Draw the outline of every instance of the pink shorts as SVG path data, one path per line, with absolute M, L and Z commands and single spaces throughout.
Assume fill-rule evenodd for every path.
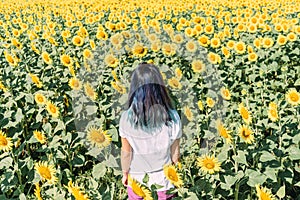
M 158 199 L 159 200 L 170 200 L 174 198 L 175 196 L 176 198 L 176 194 L 166 194 L 167 191 L 157 191 Z M 128 198 L 130 200 L 143 200 L 143 198 L 137 195 L 133 192 L 132 188 L 128 187 L 127 186 Z

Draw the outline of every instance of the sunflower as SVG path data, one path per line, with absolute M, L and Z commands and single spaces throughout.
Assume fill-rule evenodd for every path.
M 44 95 L 40 93 L 36 93 L 35 96 L 35 100 L 37 104 L 44 105 L 46 103 L 46 99 Z
M 68 186 L 67 188 L 69 192 L 73 195 L 76 200 L 89 200 L 88 196 L 82 191 L 84 189 L 80 187 L 76 184 L 73 184 L 71 180 L 68 182 Z
M 232 131 L 227 130 L 222 123 L 221 120 L 217 120 L 216 124 L 217 126 L 217 130 L 220 136 L 224 137 L 225 138 L 227 143 L 231 143 L 232 136 L 228 133 L 231 133 Z
M 214 27 L 212 25 L 208 25 L 204 27 L 204 30 L 206 34 L 213 34 L 214 32 Z
M 291 89 L 287 92 L 286 97 L 286 99 L 288 103 L 294 106 L 296 106 L 300 104 L 300 96 L 299 91 L 298 93 L 296 89 Z
M 59 110 L 57 106 L 50 101 L 49 100 L 46 104 L 46 108 L 50 115 L 51 113 L 52 117 L 57 118 L 59 115 Z
M 118 33 L 116 34 L 111 36 L 110 39 L 111 44 L 116 47 L 120 46 L 124 40 L 123 36 L 121 35 L 123 34 Z
M 233 40 L 229 40 L 226 45 L 228 47 L 226 48 L 233 49 L 235 46 L 235 42 Z
M 277 43 L 281 46 L 286 44 L 287 40 L 287 38 L 285 36 L 281 35 L 280 34 L 277 38 Z
M 221 43 L 220 39 L 215 37 L 211 39 L 210 44 L 212 48 L 216 48 L 220 47 Z
M 125 94 L 126 92 L 126 88 L 122 85 L 118 82 L 120 81 L 112 81 L 111 83 L 112 87 L 116 90 L 121 94 Z
M 65 30 L 61 32 L 61 36 L 64 38 L 67 38 L 71 37 L 71 33 L 70 30 Z
M 253 47 L 249 45 L 247 47 L 247 51 L 249 54 L 254 52 Z
M 82 85 L 79 79 L 78 79 L 74 77 L 70 78 L 69 82 L 69 86 L 74 90 L 80 90 Z
M 222 52 L 225 57 L 225 58 L 229 58 L 231 55 L 230 51 L 229 50 L 229 49 L 224 46 L 221 48 L 221 50 Z
M 187 106 L 185 106 L 184 109 L 184 114 L 189 121 L 193 121 L 194 117 L 193 113 L 189 107 Z
M 209 47 L 208 46 L 210 43 L 209 37 L 205 35 L 203 35 L 198 38 L 198 42 L 201 46 L 205 47 Z
M 0 79 L 0 90 L 3 90 L 3 92 L 7 92 L 7 88 L 5 86 Z
M 15 67 L 19 64 L 17 63 L 21 60 L 15 55 L 16 54 L 12 55 L 6 52 L 4 52 L 5 57 L 6 59 L 9 63 L 11 65 Z
M 240 41 L 236 43 L 234 48 L 235 50 L 238 54 L 242 54 L 245 53 L 246 49 L 246 46 L 244 42 Z
M 106 55 L 104 60 L 107 65 L 114 68 L 114 67 L 118 66 L 119 62 L 119 61 L 114 55 L 110 54 L 109 54 L 107 55 Z
M 244 125 L 242 125 L 241 127 L 240 125 L 239 131 L 239 135 L 246 143 L 251 144 L 254 140 L 254 138 L 253 133 L 251 129 Z
M 81 37 L 77 35 L 72 38 L 72 42 L 75 46 L 79 46 L 79 47 L 83 45 L 84 41 L 85 40 Z
M 271 190 L 265 187 L 260 187 L 260 185 L 256 185 L 256 189 L 257 195 L 259 200 L 274 200 L 276 199 L 272 193 L 271 194 Z
M 100 128 L 97 129 L 97 128 L 93 126 L 89 128 L 87 132 L 87 138 L 89 142 L 93 145 L 98 147 L 99 148 L 103 148 L 107 146 L 111 143 L 111 136 L 107 134 L 107 130 L 105 131 L 104 131 Z
M 192 37 L 194 34 L 193 29 L 191 27 L 187 27 L 184 31 L 186 36 L 188 37 Z
M 128 185 L 131 187 L 133 192 L 140 197 L 141 197 L 145 200 L 153 200 L 153 196 L 152 198 L 151 193 L 149 189 L 142 185 L 136 180 L 134 179 L 129 175 L 128 176 Z
M 268 38 L 263 38 L 262 43 L 263 43 L 263 47 L 265 48 L 269 48 L 273 46 L 274 42 L 272 38 L 270 38 L 266 37 Z
M 182 87 L 181 83 L 180 82 L 176 77 L 171 77 L 173 78 L 168 79 L 168 83 L 172 88 L 177 89 L 181 89 Z
M 253 44 L 258 50 L 260 48 L 262 44 L 261 43 L 261 39 L 260 38 L 255 38 L 257 39 L 254 39 Z
M 207 97 L 206 102 L 207 106 L 211 108 L 215 105 L 215 101 L 210 97 Z
M 35 184 L 35 188 L 34 193 L 36 197 L 38 200 L 42 200 L 41 195 L 41 189 L 39 185 L 39 182 L 38 182 L 36 183 Z
M 162 46 L 162 51 L 165 55 L 170 56 L 172 56 L 176 53 L 177 47 L 175 44 L 168 43 L 164 43 Z
M 197 105 L 199 109 L 199 110 L 203 111 L 204 109 L 203 103 L 200 99 L 197 103 Z
M 255 62 L 256 61 L 258 57 L 256 53 L 252 52 L 253 53 L 249 53 L 248 56 L 248 60 L 251 62 Z
M 173 41 L 178 44 L 181 44 L 184 40 L 183 36 L 181 34 L 177 34 L 173 37 Z M 155 41 L 157 39 L 156 37 Z
M 86 94 L 90 99 L 95 100 L 96 100 L 97 96 L 98 96 L 94 89 L 90 84 L 91 83 L 85 83 L 84 85 L 84 89 Z
M 240 103 L 238 107 L 239 112 L 242 117 L 243 120 L 248 124 L 250 124 L 252 119 L 251 115 L 247 108 L 242 104 L 244 103 Z
M 96 36 L 97 39 L 102 40 L 107 40 L 108 38 L 108 34 L 103 30 L 98 30 Z
M 94 41 L 95 40 L 89 40 L 91 49 L 94 50 L 96 49 L 96 45 Z
M 151 50 L 154 52 L 158 52 L 160 49 L 160 42 L 156 42 L 158 41 L 154 42 L 151 44 Z
M 182 77 L 182 73 L 181 69 L 177 67 L 175 70 L 175 75 L 177 79 L 178 77 L 179 81 Z
M 57 181 L 58 180 L 56 176 L 55 177 L 56 171 L 53 164 L 52 166 L 45 161 L 39 161 L 39 162 L 35 164 L 35 169 L 42 179 L 42 181 L 46 181 L 50 184 L 55 184 Z
M 12 32 L 15 37 L 21 36 L 20 35 L 20 30 L 17 29 L 13 29 Z
M 203 32 L 203 28 L 200 24 L 196 24 L 194 27 L 195 32 L 196 30 L 197 35 L 202 33 Z
M 50 65 L 51 63 L 52 65 L 52 59 L 51 59 L 49 54 L 47 52 L 43 52 L 42 54 L 42 58 L 45 63 Z
M 42 144 L 44 144 L 46 141 L 46 137 L 45 136 L 42 132 L 35 130 L 33 133 L 35 138 L 38 139 L 36 140 Z
M 287 35 L 287 37 L 289 41 L 293 42 L 297 40 L 297 35 L 295 33 L 291 32 Z
M 219 63 L 220 65 L 221 61 L 221 57 L 217 54 L 212 52 L 209 52 L 208 55 L 208 59 L 210 63 L 214 64 L 218 64 Z
M 43 85 L 39 78 L 35 75 L 30 73 L 31 74 L 29 74 L 33 82 L 34 84 L 35 82 L 35 85 L 39 88 L 41 88 Z
M 270 120 L 274 122 L 278 120 L 279 116 L 278 118 L 278 114 L 277 107 L 272 107 L 274 106 L 269 105 L 268 116 Z
M 230 91 L 226 88 L 222 87 L 221 90 L 221 96 L 226 100 L 230 100 L 231 99 L 231 95 Z
M 30 44 L 31 48 L 35 53 L 40 54 L 40 52 L 36 47 L 34 42 L 30 42 L 32 43 Z
M 256 33 L 257 29 L 257 25 L 255 24 L 250 24 L 248 27 L 248 32 L 251 33 Z
M 193 40 L 189 40 L 186 44 L 185 46 L 188 52 L 192 53 L 196 52 L 197 48 L 197 46 Z
M 88 49 L 84 49 L 83 53 L 83 57 L 86 59 L 92 59 L 93 57 L 93 56 L 92 52 Z
M 173 185 L 177 187 L 181 187 L 183 184 L 183 180 L 182 182 L 181 176 L 177 171 L 174 165 L 164 165 L 163 169 L 164 171 L 164 173 L 166 177 Z
M 13 139 L 11 138 L 6 136 L 6 134 L 4 134 L 0 129 L 0 150 L 6 151 L 10 151 L 12 148 L 13 144 L 11 140 Z
M 65 66 L 68 67 L 74 64 L 73 63 L 73 62 L 70 56 L 65 54 L 61 55 L 63 56 L 60 56 L 61 63 Z
M 144 45 L 140 43 L 136 43 L 136 45 L 135 43 L 132 49 L 132 52 L 134 56 L 142 58 L 143 57 L 147 54 L 147 48 L 143 46 Z
M 198 73 L 200 73 L 204 71 L 205 70 L 205 66 L 203 62 L 199 60 L 193 60 L 193 62 L 191 64 L 193 72 Z
M 217 161 L 219 160 L 213 156 L 204 155 L 198 158 L 197 159 L 197 166 L 200 167 L 201 170 L 206 173 L 212 174 L 221 170 L 221 163 Z

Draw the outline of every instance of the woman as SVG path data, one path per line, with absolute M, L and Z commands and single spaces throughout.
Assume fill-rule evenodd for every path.
M 163 170 L 163 166 L 167 164 L 177 164 L 180 154 L 179 148 L 180 138 L 182 134 L 180 118 L 177 112 L 172 105 L 171 100 L 158 68 L 151 64 L 142 63 L 133 71 L 128 98 L 128 109 L 122 113 L 119 126 L 119 132 L 122 144 L 121 159 L 123 174 L 122 182 L 127 188 L 128 195 L 129 199 L 144 199 L 134 193 L 130 185 L 127 185 L 128 181 L 128 174 L 133 179 L 141 183 L 146 173 L 148 174 L 149 178 L 147 185 L 149 187 L 153 184 L 157 184 L 163 186 L 157 192 L 159 199 L 172 199 L 175 195 L 166 194 L 168 190 L 174 187 L 167 179 Z

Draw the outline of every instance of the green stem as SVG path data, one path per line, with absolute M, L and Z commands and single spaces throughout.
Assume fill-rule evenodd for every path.
M 238 200 L 239 187 L 240 183 L 238 180 L 235 185 L 235 192 L 234 190 L 235 195 L 234 193 L 235 198 L 233 199 Z M 234 164 L 235 174 L 239 173 L 238 172 L 238 161 L 237 163 L 236 159 L 234 159 Z M 234 141 L 233 143 L 233 152 L 235 156 L 236 158 L 237 156 L 236 149 L 236 145 Z
M 18 162 L 16 157 L 15 156 L 13 152 L 11 152 L 11 153 L 13 160 L 17 167 L 16 174 L 17 172 L 17 176 L 21 187 L 21 193 L 25 192 L 24 191 L 24 188 L 22 182 L 21 174 L 18 166 Z
M 239 192 L 239 190 L 240 182 L 237 182 L 235 186 L 235 195 L 234 199 L 237 200 L 239 200 L 238 196 Z
M 23 136 L 26 141 L 26 137 L 28 136 L 28 128 L 26 123 L 23 123 L 24 131 L 23 132 Z M 28 155 L 30 155 L 31 154 L 29 144 L 30 143 L 26 142 L 26 150 Z

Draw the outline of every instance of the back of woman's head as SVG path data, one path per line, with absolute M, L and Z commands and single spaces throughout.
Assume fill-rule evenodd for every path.
M 163 81 L 162 75 L 159 70 L 156 66 L 152 64 L 142 63 L 135 69 L 131 77 L 131 81 L 128 99 L 128 108 L 132 109 L 129 118 L 131 122 L 135 127 L 139 127 L 146 130 L 150 130 L 161 127 L 163 124 L 167 125 L 173 120 L 173 116 L 171 111 L 173 108 L 170 97 Z

